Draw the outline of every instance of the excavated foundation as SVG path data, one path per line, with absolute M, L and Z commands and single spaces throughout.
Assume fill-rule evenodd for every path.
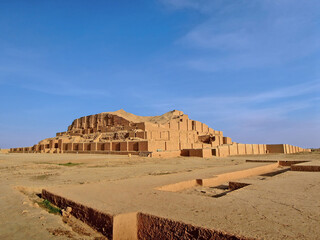
M 314 172 L 320 172 L 320 166 L 318 165 L 292 165 L 291 167 L 291 171 L 299 171 Z
M 230 240 L 246 240 L 250 238 L 247 238 L 236 236 L 226 233 L 208 229 L 194 226 L 192 225 L 179 222 L 142 213 L 138 213 L 137 217 L 138 229 L 138 239 L 166 239 L 179 240 L 202 239 Z
M 297 171 L 314 172 L 320 172 L 320 166 L 318 163 L 312 162 L 312 160 L 308 161 L 279 161 L 279 165 L 282 166 L 290 166 L 290 170 L 293 171 Z
M 138 240 L 143 239 L 163 239 L 174 240 L 205 239 L 228 240 L 247 240 L 252 239 L 227 233 L 188 224 L 182 222 L 138 212 L 115 215 L 107 214 L 93 208 L 88 207 L 42 189 L 42 197 L 46 199 L 61 208 L 71 207 L 72 211 L 71 214 L 101 233 L 109 239 L 115 239 L 119 240 L 126 239 Z
M 109 239 L 178 239 L 232 239 L 240 239 L 244 240 L 249 238 L 233 235 L 229 233 L 201 227 L 170 219 L 159 216 L 142 212 L 124 212 L 129 210 L 122 210 L 112 214 L 90 207 L 84 205 L 58 195 L 50 191 L 42 189 L 42 197 L 57 206 L 63 209 L 70 207 L 72 208 L 71 214 L 101 233 Z M 196 179 L 176 183 L 154 188 L 155 189 L 164 191 L 175 192 L 200 186 L 209 188 L 222 186 L 228 181 L 228 191 L 211 197 L 218 197 L 226 195 L 227 193 L 250 185 L 250 183 L 236 180 L 248 178 L 254 176 L 266 176 L 271 177 L 289 170 L 299 169 L 298 171 L 319 171 L 319 166 L 312 163 L 298 161 L 294 162 L 283 161 L 266 165 L 238 171 L 223 173 L 210 178 Z
M 109 239 L 112 239 L 113 231 L 113 216 L 99 211 L 95 209 L 88 207 L 65 198 L 54 194 L 47 191 L 43 189 L 42 192 L 42 198 L 46 199 L 55 205 L 63 209 L 70 207 L 72 208 L 72 215 L 90 226 L 96 230 L 101 233 Z
M 157 190 L 175 192 L 181 191 L 186 189 L 191 188 L 198 186 L 203 186 L 208 187 L 217 186 L 223 184 L 223 183 L 235 180 L 263 174 L 270 173 L 277 171 L 279 171 L 278 166 L 279 168 L 279 163 L 274 163 L 267 165 L 263 166 L 244 170 L 226 173 L 218 175 L 212 178 L 198 179 L 180 182 L 163 186 L 157 188 Z

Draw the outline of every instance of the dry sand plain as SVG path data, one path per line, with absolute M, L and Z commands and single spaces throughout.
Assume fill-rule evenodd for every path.
M 304 153 L 289 155 L 277 154 L 204 159 L 200 158 L 184 158 L 158 159 L 109 155 L 49 154 L 0 154 L 0 239 L 106 239 L 105 237 L 73 217 L 67 218 L 58 215 L 50 214 L 38 204 L 42 201 L 36 194 L 40 193 L 42 189 L 48 189 L 88 206 L 113 214 L 135 211 L 139 211 L 174 220 L 249 238 L 264 239 L 319 239 L 320 233 L 320 172 L 302 172 L 288 171 L 272 176 L 255 176 L 240 180 L 252 185 L 223 195 L 225 190 L 220 188 L 200 187 L 191 188 L 176 192 L 160 191 L 155 188 L 197 178 L 209 178 L 219 174 L 267 165 L 268 163 L 245 162 L 249 159 L 258 160 L 310 160 L 316 164 L 320 164 L 320 153 Z M 222 193 L 221 197 L 217 198 L 211 196 Z

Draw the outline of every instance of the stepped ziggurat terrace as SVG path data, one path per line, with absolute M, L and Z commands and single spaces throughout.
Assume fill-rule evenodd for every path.
M 15 148 L 11 148 L 9 152 L 26 153 L 98 153 L 121 154 L 129 154 L 154 157 L 167 157 L 188 156 L 209 157 L 216 156 L 223 157 L 231 155 L 265 154 L 270 153 L 296 153 L 310 150 L 286 144 L 243 144 L 232 142 L 231 137 L 224 137 L 222 131 L 217 131 L 198 121 L 190 120 L 188 116 L 181 111 L 175 110 L 171 111 L 159 116 L 138 116 L 121 110 L 113 112 L 105 112 L 98 114 L 82 117 L 74 120 L 66 132 L 57 133 L 56 137 L 44 139 L 32 147 Z

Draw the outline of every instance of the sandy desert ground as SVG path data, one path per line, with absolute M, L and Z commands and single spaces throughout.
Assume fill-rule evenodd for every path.
M 279 154 L 242 156 L 223 158 L 212 158 L 208 159 L 185 157 L 166 159 L 147 158 L 132 156 L 69 154 L 0 154 L 0 239 L 107 239 L 105 237 L 73 217 L 69 218 L 49 213 L 41 204 L 43 200 L 37 196 L 44 189 L 51 189 L 76 200 L 114 214 L 132 211 L 143 211 L 154 215 L 250 238 L 263 239 L 319 239 L 320 233 L 320 172 L 300 172 L 288 171 L 275 175 L 256 176 L 241 180 L 252 185 L 224 195 L 224 189 L 205 187 L 195 187 L 176 192 L 158 191 L 156 187 L 197 178 L 209 178 L 218 174 L 256 167 L 271 163 L 247 162 L 245 160 L 308 160 L 316 164 L 320 164 L 320 153 L 302 153 L 288 155 Z M 222 197 L 211 197 L 222 193 Z M 103 192 L 99 192 L 103 186 Z

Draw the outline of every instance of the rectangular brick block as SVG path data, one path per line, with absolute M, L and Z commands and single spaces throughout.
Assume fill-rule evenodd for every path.
M 224 144 L 232 144 L 232 141 L 230 137 L 223 137 L 223 141 L 222 139 L 223 143 Z
M 140 141 L 139 143 L 138 141 L 139 151 L 149 151 L 148 146 L 148 141 Z
M 128 151 L 139 151 L 139 142 L 129 142 L 128 149 Z
M 128 142 L 127 141 L 125 142 L 120 142 L 120 151 L 128 151 Z
M 112 142 L 112 151 L 120 151 L 120 142 Z

